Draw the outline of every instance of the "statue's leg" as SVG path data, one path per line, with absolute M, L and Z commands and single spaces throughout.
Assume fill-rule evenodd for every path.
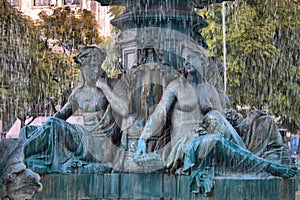
M 81 138 L 74 126 L 63 120 L 56 118 L 50 118 L 31 135 L 24 143 L 24 153 L 27 163 L 31 163 L 36 166 L 47 167 L 51 171 L 65 171 L 72 160 L 72 157 L 80 152 L 82 148 Z
M 189 166 L 202 167 L 206 167 L 205 165 L 208 163 L 213 163 L 218 166 L 224 166 L 223 170 L 229 170 L 231 171 L 248 173 L 250 172 L 254 173 L 258 173 L 262 171 L 268 172 L 275 176 L 288 177 L 294 176 L 297 172 L 297 170 L 294 166 L 284 165 L 272 163 L 269 161 L 254 155 L 254 154 L 247 150 L 233 143 L 226 139 L 222 136 L 215 134 L 209 134 L 211 135 L 200 136 L 196 139 L 195 139 L 187 152 L 187 157 L 190 161 Z M 207 161 L 210 160 L 210 162 Z
M 248 132 L 247 139 L 247 146 L 249 150 L 257 155 L 273 162 L 284 164 L 291 164 L 292 162 L 289 151 L 286 146 L 284 142 L 277 126 L 274 120 L 271 116 L 267 115 L 263 115 L 255 120 Z
M 254 173 L 258 173 L 266 169 L 271 163 L 268 161 L 254 155 L 254 154 L 247 150 L 228 140 L 221 136 L 217 136 L 219 137 L 214 137 L 215 146 L 214 155 L 218 164 L 226 167 L 226 170 L 235 171 L 235 172 Z
M 35 154 L 43 152 L 48 147 L 46 146 L 50 146 L 51 142 L 50 143 L 50 138 L 52 138 L 51 131 L 51 124 L 52 124 L 48 119 L 43 125 L 39 127 L 35 127 L 35 129 L 31 128 L 31 126 L 26 126 L 21 129 L 20 133 L 20 137 L 23 139 L 24 143 L 24 152 L 25 158 Z M 25 135 L 27 136 L 25 138 L 24 134 Z
M 244 172 L 258 172 L 262 170 L 263 170 L 275 176 L 279 176 L 285 178 L 292 177 L 297 173 L 297 169 L 295 166 L 291 165 L 285 165 L 271 162 L 265 159 L 259 157 L 255 155 L 249 151 L 239 147 L 239 146 L 235 144 L 220 136 L 217 140 L 216 144 L 217 152 L 218 154 L 222 154 L 222 155 L 226 160 L 230 164 L 234 164 L 232 165 L 235 169 L 239 168 L 240 169 L 242 168 Z
M 50 119 L 46 121 L 43 125 L 33 131 L 35 132 L 25 141 L 24 142 L 24 152 L 25 156 L 27 156 L 42 152 L 46 150 L 46 148 L 50 147 L 51 145 L 52 149 L 55 142 L 56 141 L 57 141 L 72 151 L 75 151 L 78 147 L 78 145 L 73 145 L 75 144 L 79 144 L 80 142 L 80 138 L 78 134 L 76 133 L 77 131 L 74 127 L 74 126 L 63 120 L 56 118 L 50 118 Z

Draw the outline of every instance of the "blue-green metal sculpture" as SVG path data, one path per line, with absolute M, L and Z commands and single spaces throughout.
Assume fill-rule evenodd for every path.
M 194 7 L 202 8 L 208 4 L 222 1 L 174 1 L 98 0 L 104 5 L 116 5 L 125 6 L 125 12 L 111 22 L 123 31 L 117 42 L 123 61 L 124 74 L 120 74 L 119 79 L 108 79 L 101 66 L 106 54 L 98 47 L 83 47 L 74 59 L 78 63 L 83 75 L 84 83 L 72 93 L 66 105 L 57 113 L 40 127 L 28 126 L 22 129 L 20 135 L 24 140 L 25 163 L 32 168 L 44 172 L 108 172 L 113 169 L 122 172 L 145 172 L 161 170 L 182 175 L 190 175 L 191 185 L 201 192 L 209 193 L 214 185 L 214 176 L 235 173 L 244 173 L 256 174 L 263 172 L 284 178 L 293 177 L 298 170 L 294 166 L 273 119 L 263 111 L 253 111 L 245 119 L 231 108 L 230 101 L 221 87 L 219 70 L 215 59 L 207 56 L 205 52 L 206 45 L 198 30 L 207 25 L 204 19 L 193 12 Z M 64 121 L 78 110 L 82 112 L 84 125 L 75 125 Z
M 101 78 L 108 84 L 108 79 L 105 72 L 102 70 L 101 65 L 106 57 L 106 53 L 102 50 L 96 47 L 84 47 L 79 50 L 79 54 L 74 59 L 79 66 L 84 80 L 82 85 L 73 91 L 64 107 L 48 120 L 41 127 L 33 126 L 27 126 L 21 129 L 20 136 L 24 141 L 24 145 L 25 163 L 33 169 L 39 172 L 49 173 L 58 172 L 69 172 L 81 170 L 83 166 L 85 171 L 96 170 L 101 171 L 105 171 L 109 170 L 117 152 L 116 145 L 114 144 L 113 137 L 118 132 L 118 128 L 113 118 L 111 108 L 106 97 L 96 86 L 97 80 Z M 84 125 L 71 124 L 65 121 L 76 112 L 82 113 Z M 87 165 L 95 162 L 102 164 L 92 165 Z

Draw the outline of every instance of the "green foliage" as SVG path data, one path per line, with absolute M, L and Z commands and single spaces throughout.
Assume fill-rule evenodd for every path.
M 56 104 L 62 105 L 66 102 L 69 95 L 75 86 L 79 84 L 79 71 L 72 59 L 73 51 L 83 45 L 99 44 L 104 39 L 99 34 L 95 19 L 92 16 L 90 11 L 84 10 L 80 13 L 75 13 L 68 8 L 58 8 L 54 10 L 54 14 L 48 16 L 43 11 L 40 15 L 42 20 L 37 26 L 32 21 L 12 7 L 7 1 L 0 0 L 0 65 L 1 69 L 0 78 L 1 83 L 0 88 L 1 96 L 0 109 L 0 117 L 3 121 L 4 126 L 3 130 L 7 132 L 17 117 L 24 123 L 26 118 L 31 117 L 35 118 L 40 115 L 49 115 L 54 113 Z
M 123 13 L 124 9 L 124 7 L 122 6 L 110 6 L 109 8 L 109 12 L 111 17 L 116 17 L 121 14 Z
M 1 118 L 4 122 L 4 130 L 8 129 L 10 124 L 15 120 L 16 116 L 23 115 L 27 112 L 29 106 L 28 101 L 38 98 L 39 91 L 37 87 L 30 87 L 34 82 L 31 80 L 32 76 L 39 76 L 36 74 L 37 70 L 36 61 L 31 54 L 34 53 L 34 49 L 39 48 L 41 44 L 37 39 L 37 34 L 33 27 L 33 23 L 10 6 L 10 4 L 5 1 L 0 1 L 0 30 L 1 34 L 0 63 L 1 70 L 0 79 L 1 83 L 0 87 L 1 93 L 1 100 L 0 104 L 1 108 L 0 112 L 1 114 Z
M 229 2 L 226 5 L 226 32 L 227 54 L 227 93 L 231 96 L 233 105 L 245 106 L 247 105 L 253 108 L 260 109 L 267 108 L 273 114 L 280 117 L 284 126 L 292 130 L 300 127 L 299 107 L 300 107 L 299 95 L 300 71 L 299 46 L 300 36 L 299 32 L 300 6 L 297 1 L 285 0 L 271 0 L 267 1 L 255 0 Z M 198 13 L 208 18 L 209 27 L 203 30 L 202 34 L 206 39 L 209 47 L 208 51 L 210 55 L 222 56 L 222 30 L 221 5 L 216 5 L 209 6 L 208 10 L 198 10 Z
M 116 47 L 115 40 L 109 38 L 104 41 L 103 42 L 99 47 L 105 49 L 105 50 L 107 53 L 107 57 L 103 64 L 102 63 L 102 68 L 106 71 L 107 75 L 112 78 L 116 78 L 117 76 L 117 71 L 119 60 L 119 56 L 116 51 Z
M 96 44 L 96 45 L 102 42 L 104 38 L 99 35 L 97 23 L 92 15 L 91 11 L 85 10 L 87 9 L 76 11 L 78 12 L 72 11 L 70 7 L 65 7 L 63 8 L 57 8 L 54 10 L 52 15 L 48 15 L 44 10 L 39 15 L 41 22 L 39 26 L 41 28 L 43 35 L 50 44 L 56 47 L 62 48 L 65 53 L 71 55 L 73 51 L 81 46 L 91 45 Z
M 122 6 L 111 6 L 110 5 L 109 10 L 110 17 L 114 18 L 122 14 L 124 10 L 124 7 Z M 116 38 L 121 32 L 121 30 L 116 27 L 113 27 L 112 33 L 113 32 L 115 36 Z

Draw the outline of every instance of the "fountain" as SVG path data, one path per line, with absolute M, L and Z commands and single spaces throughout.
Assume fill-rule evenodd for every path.
M 207 46 L 199 31 L 207 25 L 205 20 L 193 12 L 194 8 L 202 8 L 211 3 L 221 3 L 222 0 L 211 1 L 199 0 L 182 1 L 176 0 L 167 1 L 163 0 L 98 0 L 103 5 L 112 5 L 125 6 L 125 12 L 110 22 L 123 31 L 117 41 L 117 50 L 122 60 L 118 79 L 109 78 L 101 67 L 107 53 L 96 47 L 82 47 L 74 59 L 79 66 L 84 80 L 84 84 L 74 90 L 65 106 L 40 127 L 26 126 L 21 130 L 20 135 L 24 142 L 25 163 L 31 169 L 41 174 L 44 191 L 37 195 L 35 199 L 195 199 L 295 199 L 295 181 L 292 177 L 296 174 L 297 170 L 294 166 L 274 121 L 265 111 L 252 111 L 245 119 L 231 107 L 229 99 L 223 90 L 218 66 L 216 60 L 207 56 L 205 50 Z M 65 120 L 78 110 L 83 114 L 84 125 L 68 124 Z

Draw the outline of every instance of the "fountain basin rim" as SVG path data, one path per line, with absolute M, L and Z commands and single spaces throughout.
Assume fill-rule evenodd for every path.
M 170 22 L 174 22 L 183 21 L 184 20 L 193 25 L 196 25 L 198 29 L 204 28 L 208 26 L 208 23 L 200 16 L 193 13 L 178 15 L 171 15 L 163 13 L 164 14 L 156 13 L 150 13 L 146 15 L 142 14 L 137 14 L 132 12 L 128 12 L 118 16 L 115 18 L 111 20 L 111 24 L 121 29 L 126 25 L 131 28 L 137 28 L 148 27 L 145 22 L 148 21 L 154 20 L 157 24 L 156 26 L 152 24 L 151 27 L 161 27 L 161 21 L 162 22 L 166 22 L 166 23 Z M 132 25 L 126 24 L 126 22 L 132 22 Z M 140 25 L 135 22 L 140 22 L 141 24 Z
M 225 0 L 200 0 L 202 1 L 196 0 L 192 0 L 189 2 L 182 2 L 185 3 L 189 3 L 193 4 L 194 8 L 198 8 L 202 9 L 211 4 L 217 3 L 221 3 L 225 1 Z M 101 3 L 102 6 L 110 6 L 114 5 L 119 6 L 126 6 L 126 1 L 122 0 L 94 0 L 96 1 L 100 3 Z M 138 0 L 130 0 L 129 1 L 135 2 Z M 232 0 L 226 0 L 228 1 L 234 1 Z

